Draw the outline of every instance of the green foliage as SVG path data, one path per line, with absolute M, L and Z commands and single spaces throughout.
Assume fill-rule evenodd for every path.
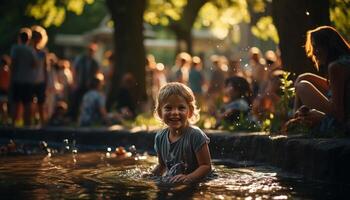
M 251 6 L 252 4 L 252 10 L 257 13 L 262 13 L 266 11 L 266 5 L 264 1 L 265 0 L 250 0 L 252 1 Z
M 267 119 L 263 120 L 262 125 L 262 129 L 266 131 L 268 131 L 272 133 L 279 132 L 291 113 L 292 113 L 292 108 L 290 107 L 290 103 L 293 99 L 295 96 L 295 89 L 293 86 L 293 81 L 289 79 L 289 78 L 291 74 L 290 72 L 284 72 L 281 79 L 281 84 L 280 88 L 282 92 L 281 98 L 280 99 L 276 106 L 276 110 L 277 112 L 275 114 L 271 113 Z
M 95 1 L 93 0 L 36 0 L 36 2 L 35 3 L 31 3 L 27 6 L 27 10 L 26 14 L 33 17 L 37 20 L 42 20 L 42 25 L 46 27 L 52 26 L 52 25 L 56 26 L 60 26 L 64 21 L 66 16 L 66 10 L 69 11 L 73 12 L 78 15 L 81 15 L 84 9 L 85 4 L 91 4 Z
M 153 25 L 158 25 L 167 26 L 171 20 L 177 21 L 181 19 L 181 15 L 183 10 L 183 7 L 187 4 L 187 0 L 148 0 L 147 5 L 147 7 L 144 14 L 144 18 L 145 22 L 147 22 Z
M 219 129 L 224 130 L 231 131 L 229 132 L 245 131 L 249 132 L 260 131 L 261 127 L 257 124 L 248 118 L 244 113 L 240 113 L 240 115 L 235 122 L 230 122 L 222 121 L 219 125 Z M 202 112 L 201 117 L 198 123 L 197 122 L 197 126 L 203 129 L 211 129 L 216 128 L 217 121 L 216 118 L 208 113 Z
M 349 10 L 350 4 L 350 0 L 331 0 L 330 3 L 330 19 L 331 21 L 340 32 L 348 39 L 350 39 L 349 34 L 350 36 L 350 19 L 349 21 L 350 15 L 350 8 Z
M 252 26 L 251 29 L 252 34 L 258 38 L 262 39 L 262 40 L 266 41 L 270 39 L 275 43 L 277 44 L 279 43 L 279 39 L 276 27 L 274 26 L 272 17 L 271 16 L 267 16 L 265 17 L 261 17 L 257 23 L 255 24 L 257 25 Z
M 241 112 L 239 118 L 238 116 L 237 121 L 229 123 L 225 121 L 222 121 L 221 125 L 223 130 L 233 131 L 231 132 L 236 131 L 234 132 L 241 131 L 249 132 L 260 131 L 261 129 L 261 128 L 258 124 L 251 120 L 245 115 Z
M 106 13 L 108 12 L 104 1 L 98 0 L 92 4 L 84 8 L 84 12 L 80 15 L 79 16 L 71 12 L 67 12 L 66 19 L 59 28 L 51 27 L 51 29 L 57 29 L 57 32 L 67 34 L 81 34 L 85 32 L 91 31 L 92 28 L 95 28 L 99 26 L 102 20 L 106 17 Z M 110 22 L 106 22 L 107 24 Z
M 162 125 L 162 123 L 154 118 L 152 114 L 147 113 L 143 113 L 138 115 L 137 116 L 134 120 L 128 120 L 122 121 L 122 125 L 128 128 L 139 127 L 144 127 L 148 129 L 148 128 L 153 127 L 161 127 Z
M 293 86 L 293 81 L 291 80 L 289 80 L 289 78 L 291 74 L 290 72 L 285 72 L 284 71 L 283 76 L 281 79 L 281 85 L 282 95 L 280 101 L 277 106 L 277 109 L 282 110 L 286 116 L 292 111 L 292 108 L 289 107 L 289 104 L 291 100 L 295 97 L 295 89 Z
M 232 37 L 234 42 L 238 42 L 236 38 L 232 36 L 238 33 L 237 31 L 238 27 L 237 25 L 243 22 L 248 23 L 250 22 L 250 16 L 247 7 L 248 6 L 246 0 L 229 1 L 221 0 L 213 0 L 205 4 L 200 11 L 195 25 L 196 28 L 204 27 L 208 27 L 214 35 L 220 39 L 223 39 L 231 34 L 231 39 Z
M 210 114 L 205 112 L 201 112 L 200 116 L 201 116 L 199 121 L 197 122 L 197 126 L 203 129 L 209 129 L 214 127 L 216 123 L 216 120 L 214 116 L 210 115 Z

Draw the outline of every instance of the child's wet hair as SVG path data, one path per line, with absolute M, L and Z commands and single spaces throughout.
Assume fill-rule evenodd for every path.
M 160 114 L 161 112 L 161 107 L 166 101 L 170 96 L 175 95 L 183 97 L 187 103 L 189 107 L 192 112 L 192 116 L 187 120 L 192 124 L 196 123 L 199 119 L 200 117 L 199 110 L 196 105 L 196 102 L 195 97 L 191 89 L 187 86 L 181 83 L 177 82 L 170 82 L 172 83 L 168 83 L 161 88 L 158 94 L 158 96 L 156 100 L 155 110 L 154 111 L 154 115 L 158 120 L 162 121 Z

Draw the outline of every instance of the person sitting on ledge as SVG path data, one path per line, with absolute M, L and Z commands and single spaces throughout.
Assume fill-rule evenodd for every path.
M 350 123 L 350 45 L 333 27 L 327 26 L 322 26 L 308 31 L 305 46 L 307 56 L 311 58 L 314 63 L 317 70 L 324 73 L 324 77 L 310 73 L 306 73 L 299 75 L 295 82 L 296 95 L 294 104 L 295 118 L 301 118 L 311 122 L 311 127 L 318 127 L 318 131 L 328 131 L 332 128 L 341 128 L 349 131 Z
M 104 77 L 102 73 L 97 73 L 94 77 L 91 82 L 90 89 L 83 97 L 80 116 L 79 121 L 79 126 L 105 125 L 111 125 L 120 121 L 120 116 L 115 113 L 107 113 L 105 106 L 105 102 L 106 100 L 104 92 L 103 94 Z

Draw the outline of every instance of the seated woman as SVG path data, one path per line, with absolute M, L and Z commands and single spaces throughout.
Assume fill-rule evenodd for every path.
M 302 117 L 313 122 L 312 125 L 319 124 L 321 121 L 320 127 L 326 128 L 330 126 L 337 125 L 349 128 L 350 124 L 350 45 L 334 28 L 327 26 L 322 26 L 315 29 L 308 31 L 305 46 L 306 53 L 313 61 L 317 69 L 321 72 L 327 72 L 324 77 L 309 73 L 302 74 L 296 79 L 295 83 L 296 95 L 294 107 L 296 118 Z M 303 105 L 302 109 L 298 109 Z M 306 105 L 308 109 L 304 109 Z

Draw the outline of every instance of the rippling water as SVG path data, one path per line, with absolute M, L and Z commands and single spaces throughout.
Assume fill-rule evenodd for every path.
M 159 184 L 154 180 L 142 178 L 142 174 L 147 173 L 157 162 L 156 157 L 148 156 L 122 158 L 118 157 L 108 157 L 105 153 L 97 152 L 88 152 L 86 153 L 57 155 L 50 157 L 43 155 L 0 157 L 0 193 L 1 199 L 115 199 L 296 199 L 332 199 L 341 197 L 349 191 L 349 187 L 331 184 L 303 181 L 300 177 L 283 174 L 276 169 L 258 166 L 242 167 L 231 162 L 214 161 L 215 176 L 198 184 L 190 186 L 186 185 L 169 186 Z

